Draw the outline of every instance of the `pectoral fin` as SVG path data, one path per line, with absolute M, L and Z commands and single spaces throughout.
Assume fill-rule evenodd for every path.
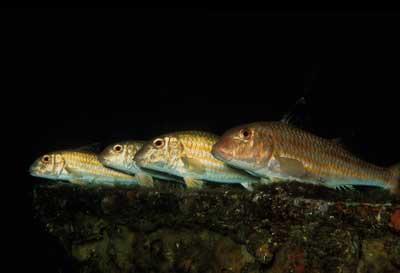
M 198 160 L 194 158 L 190 158 L 185 156 L 186 157 L 182 157 L 182 160 L 184 164 L 185 168 L 191 172 L 198 174 L 202 174 L 205 172 L 205 168 L 201 161 Z
M 184 177 L 184 179 L 185 183 L 188 188 L 192 188 L 201 189 L 203 187 L 204 183 L 204 181 L 190 177 Z
M 303 163 L 295 159 L 284 157 L 278 157 L 277 159 L 279 163 L 280 169 L 280 170 L 283 174 L 297 178 L 303 178 L 307 176 L 307 172 L 305 168 L 304 167 Z
M 65 171 L 73 176 L 76 176 L 78 180 L 79 179 L 84 179 L 83 177 L 88 174 L 84 172 L 80 169 L 75 167 L 76 168 L 67 165 L 66 164 L 64 168 L 65 170 Z M 80 175 L 83 178 L 79 178 Z
M 138 172 L 136 175 L 137 180 L 139 185 L 146 187 L 154 187 L 154 182 L 153 177 L 143 172 Z

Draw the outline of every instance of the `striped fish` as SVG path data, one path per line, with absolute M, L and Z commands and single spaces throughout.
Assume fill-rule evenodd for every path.
M 38 158 L 30 167 L 30 175 L 55 180 L 62 180 L 81 185 L 86 184 L 113 185 L 117 184 L 128 185 L 137 185 L 136 177 L 103 166 L 95 153 L 87 151 L 58 151 L 49 153 Z
M 154 182 L 152 177 L 159 179 L 173 181 L 182 183 L 182 181 L 177 178 L 167 174 L 149 170 L 144 170 L 137 165 L 134 159 L 135 155 L 142 147 L 145 143 L 145 141 L 131 140 L 123 141 L 109 145 L 98 155 L 99 160 L 104 166 L 118 170 L 130 174 L 134 174 L 141 185 L 145 185 L 152 186 Z
M 279 180 L 288 181 L 294 180 L 302 182 L 311 183 L 333 188 L 351 188 L 355 185 L 374 186 L 383 188 L 395 193 L 399 191 L 400 169 L 400 164 L 387 168 L 374 165 L 358 158 L 334 141 L 322 138 L 282 122 L 258 122 L 234 128 L 226 132 L 214 146 L 212 152 L 215 157 L 234 167 L 240 168 L 260 177 L 271 178 L 275 181 Z
M 212 146 L 217 142 L 218 136 L 209 133 L 198 131 L 183 131 L 164 135 L 153 139 L 143 146 L 135 156 L 135 161 L 140 167 L 170 174 L 183 178 L 187 186 L 198 188 L 202 187 L 204 180 L 216 183 L 232 183 L 241 184 L 246 188 L 251 189 L 250 184 L 260 180 L 251 176 L 246 173 L 228 166 L 221 161 L 213 157 L 211 153 Z

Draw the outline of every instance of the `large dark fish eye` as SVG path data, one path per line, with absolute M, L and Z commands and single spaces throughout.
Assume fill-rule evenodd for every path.
M 240 134 L 241 137 L 246 140 L 250 139 L 252 133 L 251 132 L 248 128 L 243 128 L 245 129 L 241 129 Z
M 160 138 L 156 139 L 153 141 L 153 146 L 156 148 L 161 148 L 163 147 L 165 142 L 164 143 L 164 139 Z
M 42 158 L 42 162 L 47 163 L 51 162 L 50 161 L 50 156 L 48 155 L 44 155 Z
M 122 145 L 119 144 L 115 144 L 117 145 L 113 146 L 113 150 L 116 152 L 121 152 L 123 149 Z

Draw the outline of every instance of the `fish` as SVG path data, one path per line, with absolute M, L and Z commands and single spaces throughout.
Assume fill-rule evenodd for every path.
M 283 181 L 296 181 L 315 184 L 337 189 L 352 189 L 356 186 L 372 186 L 386 189 L 393 193 L 399 193 L 400 175 L 400 163 L 389 167 L 381 167 L 367 162 L 357 157 L 336 141 L 320 137 L 286 123 L 277 121 L 272 122 L 258 122 L 242 125 L 226 131 L 212 149 L 213 156 L 229 165 L 246 171 L 272 182 Z
M 131 174 L 134 174 L 141 185 L 153 186 L 154 182 L 153 177 L 159 179 L 173 181 L 177 182 L 182 183 L 181 179 L 179 179 L 171 175 L 150 170 L 145 170 L 138 166 L 134 158 L 137 152 L 142 148 L 146 141 L 129 140 L 127 141 L 123 141 L 109 145 L 98 155 L 98 158 L 103 165 L 107 167 Z
M 134 176 L 111 169 L 104 166 L 98 159 L 96 153 L 88 151 L 72 150 L 66 150 L 64 151 L 59 151 L 51 152 L 41 156 L 35 160 L 29 169 L 30 174 L 34 176 L 54 180 L 68 181 L 74 184 L 85 185 L 117 185 L 117 184 L 130 186 L 139 184 Z
M 139 166 L 143 168 L 171 174 L 183 178 L 187 187 L 192 188 L 202 188 L 205 181 L 217 183 L 221 183 L 240 184 L 251 191 L 252 183 L 259 182 L 259 179 L 250 175 L 245 172 L 230 167 L 223 162 L 213 157 L 211 153 L 212 146 L 216 143 L 219 137 L 213 134 L 201 131 L 180 131 L 159 136 L 154 138 L 144 145 L 137 153 L 134 159 Z

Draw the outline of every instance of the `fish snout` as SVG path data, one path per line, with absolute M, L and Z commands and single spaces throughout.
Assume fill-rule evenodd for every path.
M 29 168 L 28 172 L 31 174 L 35 172 L 34 171 L 35 169 L 33 165 L 32 164 Z
M 30 174 L 30 175 L 35 176 L 37 176 L 39 168 L 37 165 L 38 164 L 32 164 L 29 168 L 29 170 L 28 170 Z
M 215 144 L 213 145 L 211 153 L 217 159 L 223 161 L 229 161 L 233 159 L 232 151 L 229 147 L 225 141 L 221 140 Z
M 109 153 L 105 152 L 101 152 L 97 157 L 100 162 L 104 165 L 107 165 L 111 163 L 111 161 L 109 157 Z
M 134 157 L 133 161 L 140 167 L 143 167 L 145 164 L 145 153 L 143 151 L 139 150 Z

